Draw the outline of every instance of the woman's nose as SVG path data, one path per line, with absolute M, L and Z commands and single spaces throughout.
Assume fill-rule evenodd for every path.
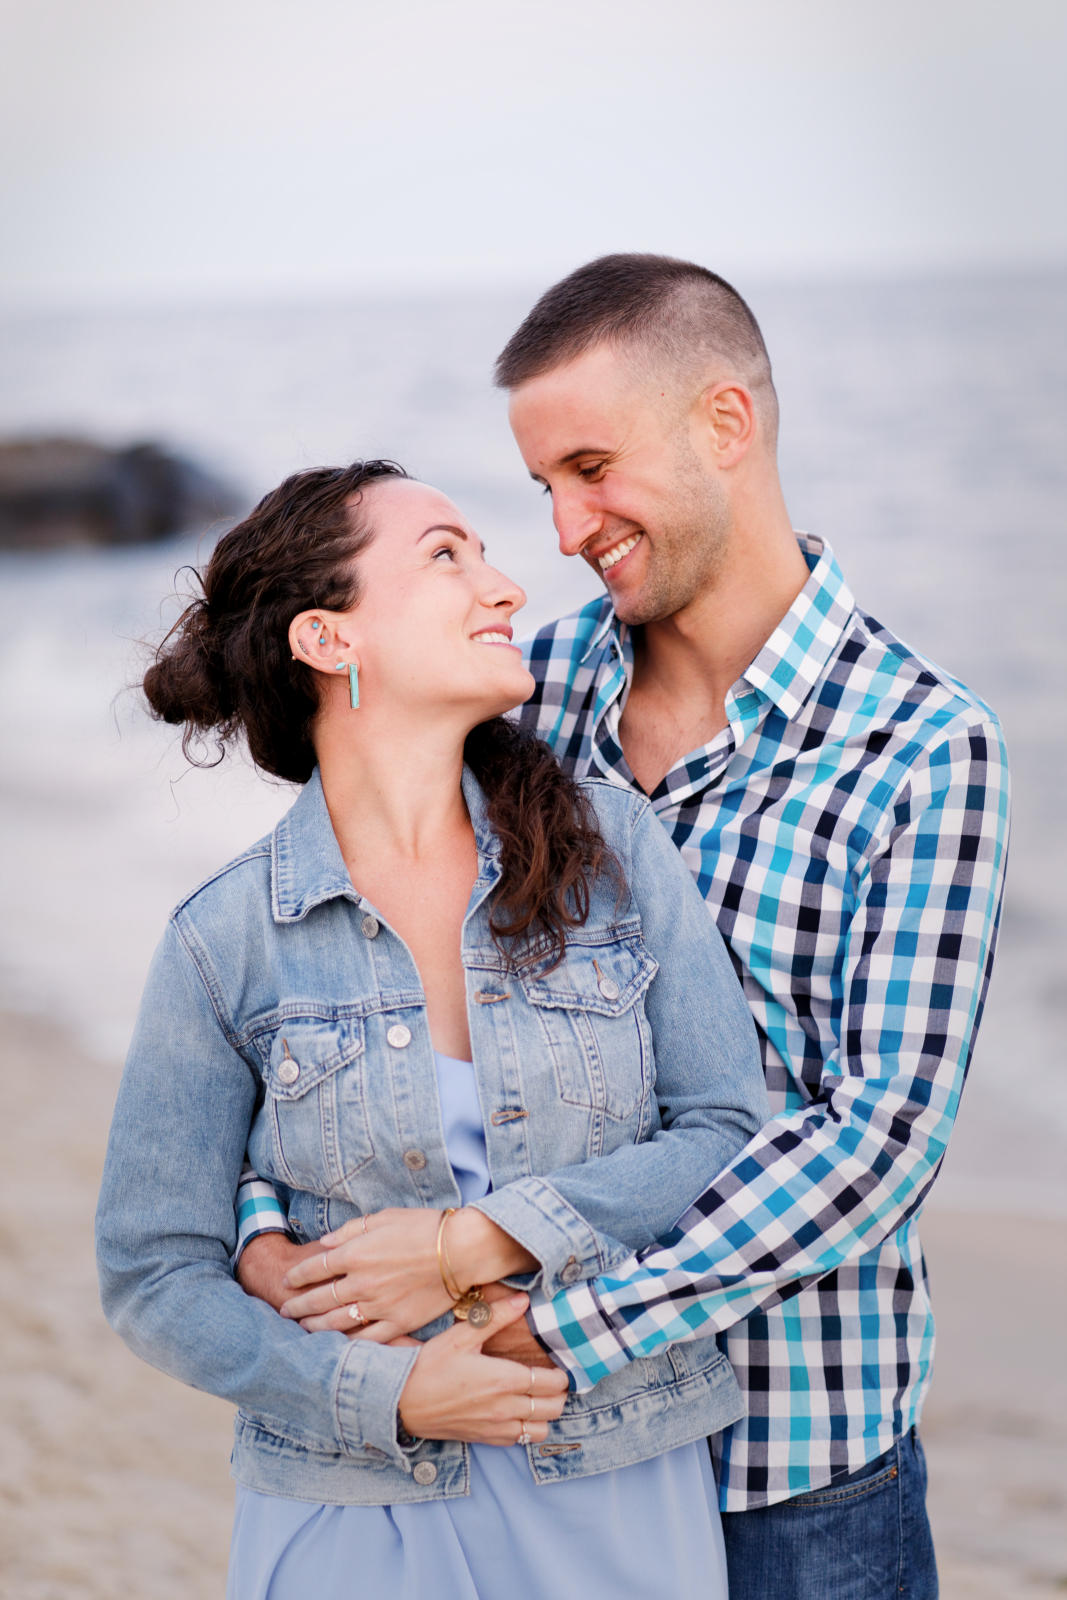
M 526 602 L 526 593 L 518 584 L 495 568 L 487 567 L 485 574 L 485 583 L 482 596 L 485 603 L 495 608 L 506 608 L 510 614 L 522 608 Z

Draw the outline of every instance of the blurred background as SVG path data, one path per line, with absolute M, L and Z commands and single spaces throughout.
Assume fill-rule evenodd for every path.
M 23 1600 L 221 1594 L 230 1510 L 227 1409 L 142 1369 L 101 1323 L 91 1263 L 91 1217 L 108 1118 L 143 975 L 171 903 L 211 868 L 269 828 L 292 796 L 236 758 L 207 773 L 187 769 L 172 733 L 149 723 L 133 690 L 150 641 L 176 618 L 175 574 L 205 557 L 218 531 L 292 469 L 384 453 L 453 495 L 529 595 L 529 628 L 590 598 L 596 580 L 557 555 L 547 506 L 526 476 L 489 377 L 493 358 L 540 290 L 584 259 L 625 248 L 696 258 L 737 284 L 764 327 L 782 403 L 782 476 L 795 524 L 828 537 L 862 606 L 993 703 L 1005 726 L 1017 782 L 1010 880 L 996 974 L 954 1144 L 928 1207 L 926 1237 L 941 1343 L 925 1428 L 946 1600 L 1055 1595 L 1067 1587 L 1063 1357 L 1066 1094 L 1061 1019 L 1066 945 L 1063 493 L 1067 490 L 1067 173 L 1063 84 L 1067 15 L 1058 0 L 902 0 L 889 11 L 844 0 L 666 0 L 543 0 L 535 9 L 477 0 L 397 0 L 389 7 L 259 1 L 41 0 L 2 11 L 0 216 L 0 831 L 6 915 L 0 925 L 0 1008 L 10 1150 L 0 1211 L 0 1380 L 10 1441 L 0 1471 L 0 1593 Z

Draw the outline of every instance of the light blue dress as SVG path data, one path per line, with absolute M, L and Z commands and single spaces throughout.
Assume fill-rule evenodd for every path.
M 382 1507 L 310 1504 L 237 1487 L 227 1600 L 428 1600 L 558 1600 L 561 1595 L 581 1594 L 587 1600 L 727 1600 L 726 1566 L 708 1447 L 700 1440 L 639 1464 L 551 1485 L 535 1485 L 523 1449 L 472 1445 L 469 1496 Z M 471 1064 L 435 1053 L 446 1144 L 464 1204 L 488 1193 L 489 1177 L 481 1112 Z

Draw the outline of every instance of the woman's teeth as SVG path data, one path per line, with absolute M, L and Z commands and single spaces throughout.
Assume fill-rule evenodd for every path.
M 608 570 L 616 564 L 635 547 L 642 535 L 639 533 L 626 538 L 603 555 L 597 558 L 599 567 L 602 572 Z
M 494 632 L 483 632 L 474 636 L 475 642 L 479 642 L 487 644 L 510 644 L 511 641 L 507 634 Z

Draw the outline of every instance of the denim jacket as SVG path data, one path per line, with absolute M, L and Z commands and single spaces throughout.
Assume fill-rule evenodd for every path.
M 114 1115 L 97 1221 L 102 1298 L 107 1316 L 136 1354 L 186 1382 L 237 1402 L 234 1474 L 253 1489 L 321 1502 L 380 1504 L 453 1496 L 469 1491 L 469 1446 L 398 1436 L 397 1405 L 415 1355 L 330 1333 L 308 1334 L 241 1290 L 232 1277 L 233 1199 L 246 1148 L 259 1173 L 275 1182 L 297 1236 L 310 1240 L 354 1216 L 388 1206 L 457 1207 L 461 1202 L 445 1147 L 425 999 L 411 954 L 380 912 L 356 891 L 343 864 L 316 773 L 273 833 L 208 880 L 175 909 L 152 965 Z M 492 1190 L 477 1206 L 529 1250 L 541 1266 L 522 1282 L 549 1292 L 605 1272 L 662 1235 L 767 1118 L 755 1026 L 719 935 L 687 868 L 644 799 L 598 780 L 585 785 L 626 882 L 597 881 L 587 922 L 568 936 L 566 960 L 556 967 L 536 940 L 505 959 L 488 930 L 500 856 L 479 785 L 466 770 L 463 789 L 477 838 L 478 872 L 462 931 L 472 1056 L 484 1118 Z M 633 1362 L 585 1395 L 572 1395 L 545 1443 L 526 1447 L 533 1480 L 547 1482 L 635 1462 L 728 1425 L 743 1412 L 733 1372 L 711 1338 Z

